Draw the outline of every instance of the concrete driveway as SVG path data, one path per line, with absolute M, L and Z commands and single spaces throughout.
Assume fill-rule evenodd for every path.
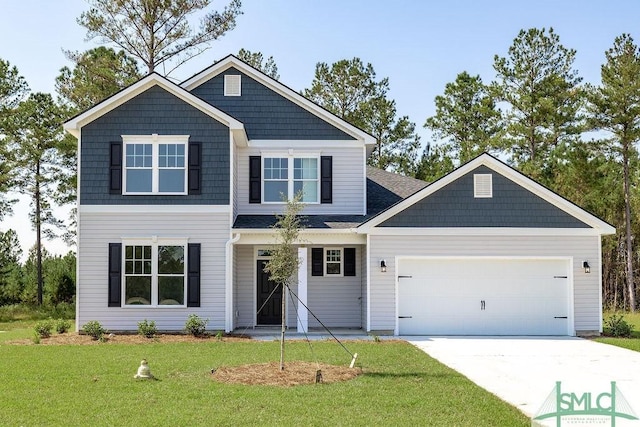
M 636 415 L 640 415 L 640 353 L 575 337 L 402 337 L 439 361 L 461 373 L 477 384 L 518 408 L 528 416 L 536 414 L 551 394 L 558 396 L 554 388 L 560 380 L 562 393 L 574 393 L 577 398 L 583 397 L 584 393 L 590 392 L 592 396 L 591 402 L 593 407 L 599 394 L 611 391 L 611 381 L 615 381 L 619 391 Z M 606 407 L 609 401 L 606 395 L 601 407 Z M 622 402 L 618 394 L 616 402 Z M 584 406 L 584 401 L 576 404 Z

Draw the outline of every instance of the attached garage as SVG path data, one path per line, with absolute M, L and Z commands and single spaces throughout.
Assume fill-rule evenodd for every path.
M 572 333 L 572 306 L 569 302 L 572 291 L 570 259 L 508 258 L 450 258 L 430 257 L 398 259 L 397 291 L 398 311 L 397 332 L 401 335 L 567 335 Z
M 616 233 L 612 226 L 488 154 L 483 154 L 360 225 L 357 231 L 367 235 L 369 264 L 367 284 L 367 330 L 377 334 L 390 333 L 397 335 L 533 335 L 552 336 L 595 335 L 602 332 L 601 265 L 601 236 Z

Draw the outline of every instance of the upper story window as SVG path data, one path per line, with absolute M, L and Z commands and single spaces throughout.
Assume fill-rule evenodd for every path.
M 268 203 L 282 203 L 283 199 L 288 200 L 301 191 L 303 203 L 319 203 L 319 157 L 287 155 L 289 156 L 267 157 L 263 157 L 263 202 Z
M 124 194 L 155 194 L 180 195 L 187 194 L 187 152 L 188 136 L 168 136 L 150 135 L 146 136 L 123 136 L 124 148 Z

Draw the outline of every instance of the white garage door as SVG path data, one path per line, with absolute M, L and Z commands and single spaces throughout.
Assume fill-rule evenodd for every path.
M 568 335 L 570 318 L 569 301 L 569 261 L 556 259 L 433 259 L 400 259 L 398 263 L 398 331 L 400 335 Z

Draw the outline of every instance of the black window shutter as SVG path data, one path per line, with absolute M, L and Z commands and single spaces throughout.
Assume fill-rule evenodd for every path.
M 332 156 L 321 156 L 321 203 L 332 203 Z
M 190 142 L 188 146 L 188 195 L 200 195 L 202 190 L 201 188 L 202 178 L 202 155 L 201 151 L 202 145 L 200 142 Z
M 200 272 L 201 258 L 201 244 L 197 243 L 190 243 L 188 246 L 188 270 L 187 293 L 187 307 L 200 307 L 200 288 L 201 276 Z
M 110 147 L 110 160 L 109 183 L 109 194 L 122 194 L 122 165 L 123 159 L 122 146 L 122 142 L 111 142 Z
M 108 280 L 108 307 L 121 307 L 121 286 L 122 276 L 121 272 L 122 260 L 122 243 L 109 243 L 109 254 L 108 267 L 109 271 Z
M 250 156 L 249 161 L 250 162 L 249 169 L 249 203 L 261 203 L 261 156 Z
M 323 248 L 312 248 L 311 250 L 312 276 L 323 276 Z
M 355 248 L 344 248 L 344 276 L 356 276 L 356 252 Z

